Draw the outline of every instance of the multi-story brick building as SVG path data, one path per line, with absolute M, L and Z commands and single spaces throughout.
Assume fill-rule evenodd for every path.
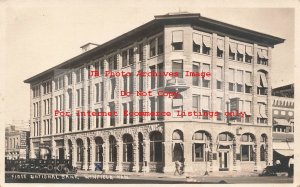
M 14 125 L 10 125 L 10 126 L 5 128 L 5 158 L 9 160 L 23 159 L 27 159 L 29 156 L 29 143 L 30 133 L 29 128 L 19 128 Z
M 272 95 L 273 104 L 272 102 L 273 122 L 273 161 L 280 160 L 282 164 L 287 165 L 290 157 L 294 155 L 294 84 L 290 84 L 272 89 Z
M 176 159 L 183 162 L 185 172 L 219 171 L 260 170 L 272 161 L 272 125 L 271 96 L 271 81 L 270 72 L 272 64 L 272 49 L 276 44 L 283 43 L 283 39 L 203 17 L 199 14 L 181 13 L 157 16 L 151 21 L 112 40 L 98 46 L 93 44 L 95 48 L 86 50 L 89 45 L 83 46 L 85 52 L 65 62 L 47 70 L 26 80 L 25 83 L 30 83 L 31 93 L 31 158 L 47 154 L 57 158 L 70 158 L 73 165 L 85 170 L 93 168 L 94 163 L 103 163 L 104 170 L 127 171 L 154 171 L 173 172 Z M 139 71 L 146 72 L 178 72 L 178 76 L 106 76 L 105 71 L 120 72 L 130 72 L 135 74 Z M 244 111 L 245 116 L 232 119 L 228 122 L 225 114 L 228 110 L 227 102 L 234 98 L 239 111 Z M 123 111 L 133 112 L 169 112 L 170 115 L 146 116 L 124 116 Z M 76 116 L 76 110 L 99 112 L 107 116 Z M 186 71 L 193 72 L 210 72 L 211 76 L 198 77 L 186 75 Z M 152 92 L 143 96 L 132 95 L 121 96 L 122 91 L 134 93 L 138 91 Z M 176 92 L 178 97 L 169 97 L 159 96 L 164 92 Z M 201 116 L 191 115 L 182 116 L 177 113 L 196 111 Z M 69 112 L 71 116 L 55 115 L 54 110 Z M 101 73 L 99 77 L 89 76 L 89 72 L 97 70 Z M 202 115 L 208 112 L 215 112 L 220 115 L 211 117 Z

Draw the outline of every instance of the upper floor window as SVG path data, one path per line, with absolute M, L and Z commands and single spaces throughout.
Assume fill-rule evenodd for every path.
M 210 81 L 211 77 L 209 76 L 205 76 L 203 77 L 202 78 L 202 87 L 210 88 Z M 210 64 L 202 64 L 202 72 L 210 72 Z
M 154 39 L 153 38 L 150 42 L 150 57 L 156 56 L 156 40 Z
M 237 70 L 237 74 L 236 81 L 237 82 L 236 85 L 237 88 L 236 89 L 237 92 L 243 92 L 243 71 L 241 70 Z
M 172 34 L 172 42 L 173 50 L 183 50 L 183 31 L 173 31 Z
M 139 43 L 138 49 L 139 57 L 139 61 L 143 61 L 144 59 L 144 50 L 143 49 L 144 47 L 142 42 L 140 45 Z
M 224 40 L 222 39 L 218 39 L 217 42 L 217 57 L 222 58 L 223 58 L 224 50 Z
M 72 84 L 72 73 L 73 72 L 67 74 L 67 84 L 70 85 Z
M 252 73 L 247 71 L 245 73 L 245 93 L 251 93 L 252 89 L 251 79 L 252 75 Z
M 178 76 L 179 78 L 183 78 L 183 65 L 182 60 L 175 60 L 173 61 L 172 62 L 172 72 L 178 72 Z
M 241 62 L 245 61 L 244 60 L 245 46 L 241 44 L 238 44 L 237 53 L 237 60 Z
M 257 64 L 268 65 L 268 54 L 267 50 L 262 49 L 258 49 L 257 54 L 258 58 L 257 56 Z
M 201 49 L 202 41 L 202 36 L 199 34 L 193 33 L 193 52 L 195 52 L 200 53 Z
M 48 81 L 43 83 L 43 88 L 44 94 L 47 94 L 51 92 L 52 90 L 51 81 Z
M 36 87 L 35 85 L 32 89 L 33 93 L 33 98 L 41 96 L 40 95 L 40 87 L 38 84 Z
M 164 51 L 164 40 L 163 36 L 159 36 L 161 37 L 158 37 L 158 55 L 163 53 Z
M 237 44 L 235 43 L 230 42 L 229 45 L 229 59 L 232 60 L 236 60 L 237 46 Z
M 128 65 L 128 59 L 127 58 L 128 54 L 127 50 L 126 50 L 122 52 L 122 67 L 124 67 Z
M 217 82 L 217 89 L 222 89 L 223 77 L 223 75 L 222 66 L 217 66 L 216 80 Z
M 211 37 L 209 36 L 205 36 L 204 34 L 203 39 L 203 44 L 202 53 L 205 54 L 210 55 L 211 49 Z
M 267 95 L 268 83 L 267 84 L 266 74 L 262 72 L 258 72 L 257 83 L 257 94 L 260 95 Z
M 192 68 L 193 70 L 193 72 L 198 72 L 196 73 L 200 72 L 200 63 L 196 62 L 193 62 Z M 196 76 L 193 76 L 192 78 L 192 82 L 193 86 L 200 86 L 200 78 Z
M 115 55 L 111 57 L 108 59 L 108 67 L 109 71 L 116 70 L 117 70 L 117 55 Z
M 246 46 L 245 61 L 247 63 L 252 63 L 253 59 L 253 47 L 251 46 Z
M 57 90 L 62 89 L 64 85 L 64 81 L 63 76 L 56 78 L 54 82 L 55 82 L 55 90 Z
M 78 69 L 77 69 L 75 73 L 76 75 L 76 83 L 78 83 L 82 81 L 83 81 L 84 77 L 84 69 L 82 68 Z
M 244 112 L 246 112 L 245 121 L 245 123 L 250 123 L 251 121 L 251 114 L 252 116 L 251 111 L 251 101 L 245 101 L 244 104 Z
M 234 91 L 235 90 L 234 87 L 235 84 L 234 79 L 234 69 L 232 69 L 230 68 L 228 72 L 228 85 L 229 83 L 228 87 L 229 91 Z
M 266 124 L 267 122 L 267 117 L 268 119 L 266 112 L 266 104 L 264 103 L 258 103 L 259 107 L 259 113 L 257 119 L 257 123 L 260 124 L 258 123 Z

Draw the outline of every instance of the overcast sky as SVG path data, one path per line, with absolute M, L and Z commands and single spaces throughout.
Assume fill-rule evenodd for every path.
M 23 83 L 24 80 L 43 71 L 67 60 L 81 53 L 80 46 L 89 42 L 101 44 L 143 24 L 154 19 L 154 15 L 161 15 L 169 12 L 186 11 L 194 13 L 199 13 L 203 16 L 250 29 L 286 39 L 285 43 L 275 46 L 273 51 L 272 72 L 273 79 L 272 86 L 275 87 L 294 82 L 293 68 L 294 64 L 294 10 L 290 8 L 205 8 L 199 1 L 191 1 L 187 4 L 179 3 L 175 1 L 164 1 L 164 3 L 157 1 L 151 1 L 147 3 L 144 1 L 110 1 L 110 3 L 104 3 L 104 1 L 92 1 L 89 3 L 80 3 L 84 1 L 73 1 L 68 3 L 57 5 L 45 0 L 45 3 L 37 3 L 33 4 L 27 3 L 15 3 L 9 4 L 5 10 L 4 15 L 5 42 L 4 43 L 6 58 L 3 66 L 4 89 L 0 91 L 2 103 L 4 99 L 4 111 L 5 119 L 2 123 L 10 123 L 14 120 L 29 120 L 29 107 L 30 101 L 28 84 Z M 221 1 L 225 7 L 227 1 Z

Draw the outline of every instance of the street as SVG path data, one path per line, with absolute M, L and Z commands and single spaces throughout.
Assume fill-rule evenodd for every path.
M 26 172 L 6 172 L 5 177 L 5 182 L 8 183 L 89 183 L 96 184 L 119 183 L 123 183 L 132 184 L 136 183 L 155 184 L 165 184 L 186 183 L 209 184 L 223 184 L 256 183 L 293 183 L 293 178 L 289 178 L 285 176 L 251 176 L 229 177 L 224 177 L 202 176 L 197 177 L 171 176 L 167 176 L 163 174 L 154 177 L 145 175 L 134 175 L 112 174 L 69 174 L 32 173 Z

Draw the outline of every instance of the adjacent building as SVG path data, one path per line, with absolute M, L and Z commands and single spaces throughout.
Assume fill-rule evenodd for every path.
M 142 172 L 174 172 L 176 159 L 183 163 L 185 172 L 191 172 L 242 171 L 257 171 L 272 163 L 272 104 L 271 87 L 272 47 L 285 41 L 283 39 L 214 20 L 192 13 L 176 13 L 157 16 L 151 21 L 101 45 L 89 44 L 83 46 L 84 53 L 23 81 L 30 84 L 31 96 L 31 117 L 30 158 L 44 158 L 71 159 L 73 165 L 84 170 L 94 169 L 94 163 L 101 163 L 105 170 Z M 227 118 L 224 114 L 235 109 L 244 115 Z M 150 76 L 151 72 L 155 74 L 167 72 L 176 72 L 176 75 Z M 211 76 L 191 76 L 191 72 L 195 73 L 210 72 Z M 90 76 L 93 71 L 99 71 L 99 76 Z M 103 115 L 99 116 L 88 115 L 88 111 Z M 78 116 L 78 111 L 85 112 L 86 116 Z M 148 111 L 158 115 L 145 115 Z M 171 96 L 167 93 L 176 93 L 176 97 Z M 147 76 L 138 76 L 142 71 Z M 138 94 L 141 90 L 144 94 Z M 126 112 L 133 114 L 128 116 Z
M 272 105 L 273 119 L 273 161 L 280 160 L 282 164 L 287 165 L 290 157 L 294 155 L 294 84 L 290 84 L 272 89 L 272 95 L 273 101 Z
M 17 127 L 14 125 L 9 125 L 9 126 L 5 128 L 5 158 L 9 160 L 24 159 L 28 159 L 29 157 L 29 143 L 30 133 L 29 128 L 21 128 Z

